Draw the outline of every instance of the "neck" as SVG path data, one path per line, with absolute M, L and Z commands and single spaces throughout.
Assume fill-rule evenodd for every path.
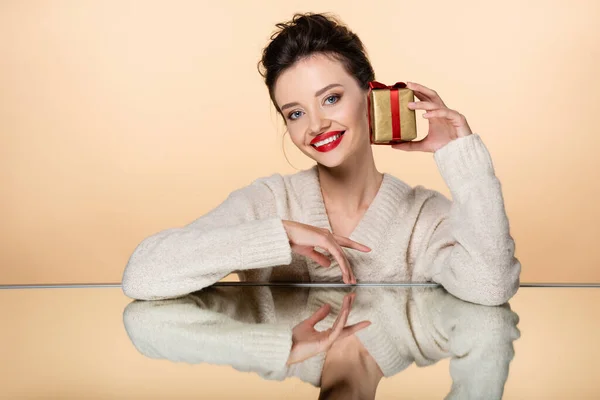
M 375 165 L 372 151 L 370 147 L 366 153 L 356 155 L 346 160 L 343 165 L 331 168 L 318 164 L 317 165 L 322 194 L 324 199 L 327 203 L 336 205 L 335 209 L 340 211 L 344 214 L 351 214 L 363 211 L 367 208 L 377 193 L 383 179 L 383 174 L 378 171 Z

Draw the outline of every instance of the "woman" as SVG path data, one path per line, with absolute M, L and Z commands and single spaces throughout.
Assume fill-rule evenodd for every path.
M 262 56 L 263 75 L 274 105 L 282 117 L 294 144 L 316 163 L 312 168 L 288 175 L 275 174 L 257 179 L 247 186 L 233 192 L 217 207 L 184 227 L 167 229 L 148 237 L 138 245 L 129 260 L 123 276 L 124 293 L 133 298 L 150 300 L 182 296 L 210 285 L 236 271 L 242 281 L 268 281 L 373 282 L 432 281 L 441 284 L 452 294 L 464 300 L 487 305 L 503 304 L 514 295 L 519 285 L 520 263 L 514 256 L 514 242 L 510 234 L 501 189 L 488 151 L 479 135 L 472 133 L 464 116 L 448 108 L 436 92 L 416 83 L 408 83 L 418 100 L 409 108 L 428 111 L 429 131 L 425 140 L 392 145 L 394 149 L 431 152 L 453 198 L 452 202 L 440 193 L 420 186 L 412 187 L 392 175 L 377 171 L 369 139 L 367 109 L 368 84 L 375 76 L 360 39 L 332 17 L 310 13 L 296 15 L 273 35 Z

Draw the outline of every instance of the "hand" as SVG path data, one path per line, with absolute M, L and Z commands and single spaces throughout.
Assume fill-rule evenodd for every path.
M 330 304 L 325 304 L 310 317 L 296 325 L 292 330 L 292 348 L 286 364 L 289 365 L 303 361 L 329 349 L 336 340 L 349 336 L 362 329 L 367 327 L 372 323 L 369 321 L 364 321 L 345 327 L 350 310 L 352 304 L 356 295 L 354 292 L 345 296 L 342 307 L 332 327 L 322 331 L 315 331 L 314 325 L 325 318 L 330 313 Z
M 407 82 L 407 87 L 414 91 L 415 96 L 422 101 L 409 103 L 408 108 L 415 110 L 419 109 L 428 111 L 422 116 L 429 120 L 429 126 L 428 135 L 423 139 L 419 141 L 410 141 L 392 145 L 391 148 L 409 151 L 415 151 L 434 152 L 453 140 L 462 137 L 473 134 L 466 120 L 465 116 L 454 110 L 447 108 L 437 92 L 419 84 L 411 82 Z
M 288 236 L 292 250 L 297 253 L 303 255 L 312 259 L 322 266 L 328 268 L 331 264 L 330 258 L 314 250 L 315 245 L 327 251 L 335 258 L 339 265 L 342 272 L 343 282 L 349 284 L 356 284 L 356 279 L 348 261 L 341 247 L 346 247 L 365 252 L 372 251 L 369 247 L 356 242 L 348 238 L 334 234 L 328 230 L 293 221 L 283 220 L 283 224 Z

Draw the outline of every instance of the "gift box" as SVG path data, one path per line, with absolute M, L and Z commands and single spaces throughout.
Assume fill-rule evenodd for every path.
M 391 86 L 388 86 L 376 81 L 369 82 L 368 105 L 369 131 L 371 144 L 390 145 L 413 140 L 417 137 L 416 128 L 416 118 L 415 111 L 408 108 L 408 103 L 414 101 L 414 92 L 406 87 L 405 82 L 398 82 Z

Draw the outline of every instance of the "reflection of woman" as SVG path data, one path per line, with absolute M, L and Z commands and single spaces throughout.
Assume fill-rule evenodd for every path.
M 425 140 L 392 146 L 397 149 L 431 152 L 440 172 L 452 195 L 452 202 L 440 193 L 420 186 L 412 187 L 395 176 L 377 171 L 369 138 L 367 110 L 368 82 L 376 78 L 359 37 L 333 19 L 320 14 L 296 15 L 288 24 L 278 24 L 280 30 L 265 49 L 261 61 L 269 94 L 295 145 L 316 163 L 313 167 L 288 175 L 273 174 L 232 192 L 219 206 L 184 227 L 166 229 L 143 240 L 131 255 L 123 276 L 123 289 L 128 296 L 139 299 L 157 299 L 181 296 L 208 286 L 235 271 L 243 281 L 321 281 L 366 282 L 433 281 L 441 284 L 451 293 L 464 300 L 489 305 L 503 304 L 517 291 L 521 264 L 514 256 L 514 242 L 510 234 L 500 183 L 496 176 L 490 155 L 480 136 L 472 133 L 463 115 L 448 108 L 436 92 L 417 83 L 409 83 L 419 101 L 411 108 L 428 111 L 429 131 Z M 322 138 L 336 139 L 333 144 Z
M 450 371 L 453 382 L 448 398 L 501 398 L 510 363 L 514 354 L 512 342 L 519 337 L 518 317 L 508 306 L 488 307 L 461 301 L 440 288 L 358 287 L 350 298 L 346 289 L 324 288 L 212 287 L 181 298 L 147 302 L 135 301 L 128 305 L 124 313 L 125 327 L 133 343 L 140 352 L 149 357 L 192 363 L 228 364 L 241 371 L 253 371 L 268 379 L 282 380 L 292 375 L 321 388 L 321 398 L 351 398 L 360 393 L 362 398 L 374 398 L 377 386 L 383 376 L 391 377 L 414 363 L 419 366 L 431 365 L 441 359 L 450 357 Z M 323 332 L 321 336 L 334 335 L 335 323 L 340 320 L 353 334 L 337 335 L 337 340 L 319 349 L 314 346 L 313 336 L 296 332 L 317 321 L 314 331 Z M 333 312 L 322 312 L 323 306 L 328 304 Z M 348 301 L 354 296 L 348 316 Z

